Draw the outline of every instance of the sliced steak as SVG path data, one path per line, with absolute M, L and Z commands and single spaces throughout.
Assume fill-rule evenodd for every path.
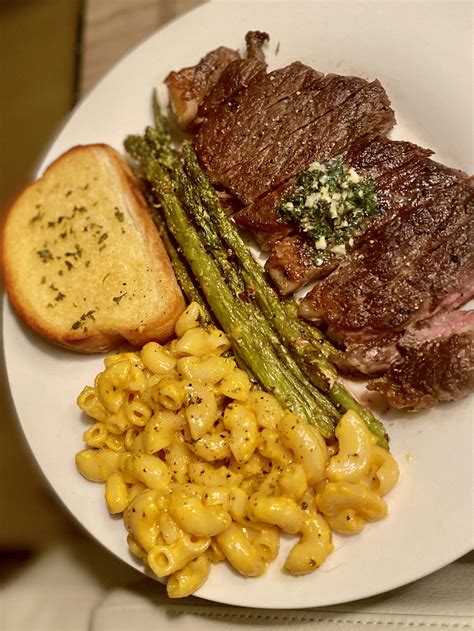
M 412 179 L 413 188 L 404 190 L 394 202 L 399 204 L 399 208 L 389 221 L 378 227 L 354 254 L 344 261 L 333 274 L 316 285 L 300 306 L 300 314 L 314 321 L 327 323 L 332 336 L 344 344 L 363 341 L 393 332 L 402 331 L 412 323 L 429 317 L 448 304 L 454 307 L 464 303 L 472 296 L 474 283 L 473 274 L 474 191 L 466 177 L 429 160 Z
M 392 365 L 403 360 L 408 349 L 419 349 L 423 345 L 436 339 L 448 338 L 456 334 L 462 334 L 471 330 L 474 322 L 474 312 L 459 310 L 447 310 L 430 319 L 415 324 L 402 333 L 395 333 L 358 343 L 350 343 L 344 352 L 336 352 L 331 358 L 332 362 L 344 373 L 355 377 L 366 376 L 372 377 L 386 373 Z
M 398 347 L 398 343 L 401 334 L 396 333 L 383 336 L 363 342 L 353 342 L 348 344 L 344 351 L 338 352 L 331 357 L 331 361 L 344 373 L 349 375 L 358 377 L 365 376 L 371 377 L 383 374 L 396 361 L 400 358 L 400 352 Z
M 416 411 L 428 408 L 440 402 L 462 399 L 474 390 L 474 311 L 454 311 L 437 318 L 404 336 L 399 343 L 401 358 L 392 364 L 384 376 L 369 382 L 368 389 L 383 393 L 391 405 L 397 408 L 409 408 Z
M 408 173 L 421 163 L 425 163 L 432 151 L 407 142 L 390 140 L 384 137 L 380 137 L 369 142 L 359 141 L 350 147 L 343 161 L 353 167 L 360 176 L 372 178 L 382 214 L 374 217 L 370 226 L 365 232 L 357 236 L 352 247 L 346 245 L 347 255 L 326 255 L 304 240 L 304 249 L 300 252 L 295 251 L 298 240 L 292 237 L 290 244 L 278 243 L 274 245 L 267 264 L 267 270 L 274 279 L 281 293 L 285 294 L 296 291 L 312 280 L 325 277 L 343 261 L 350 252 L 358 248 L 370 235 L 372 230 L 389 220 L 396 208 L 392 202 L 399 189 L 398 183 L 401 177 L 408 177 Z M 274 234 L 268 230 L 272 227 L 271 214 L 267 211 L 265 215 L 267 227 L 266 238 L 268 242 L 275 242 L 274 233 L 279 238 L 284 237 L 278 229 L 278 220 L 282 222 L 278 212 L 278 204 L 276 200 L 270 209 L 273 213 Z M 252 214 L 253 225 L 258 225 L 259 217 L 259 206 Z M 246 229 L 239 221 L 240 216 L 245 217 L 245 207 L 236 217 L 237 224 Z M 293 250 L 293 258 L 287 255 Z M 331 264 L 327 265 L 330 258 Z
M 345 156 L 345 161 L 349 164 L 361 175 L 365 177 L 371 177 L 375 182 L 407 165 L 422 162 L 433 153 L 430 149 L 425 149 L 412 143 L 405 141 L 397 141 L 389 139 L 385 137 L 378 137 L 369 142 L 363 139 L 355 143 L 350 147 Z
M 265 268 L 280 291 L 284 295 L 290 294 L 314 280 L 327 276 L 339 263 L 340 257 L 330 252 L 315 250 L 314 241 L 303 235 L 295 235 L 284 238 L 275 244 L 266 263 Z
M 260 31 L 251 31 L 246 34 L 247 58 L 242 59 L 237 51 L 225 47 L 221 47 L 209 53 L 194 66 L 170 73 L 165 80 L 169 93 L 171 107 L 177 118 L 179 125 L 184 129 L 195 128 L 205 120 L 211 110 L 231 98 L 250 83 L 253 79 L 266 72 L 266 64 L 262 48 L 264 43 L 269 40 L 268 34 Z
M 219 47 L 202 58 L 197 65 L 183 69 L 177 72 L 172 72 L 166 77 L 165 82 L 168 88 L 171 107 L 175 114 L 180 126 L 185 129 L 190 125 L 197 115 L 199 107 L 206 96 L 217 83 L 225 69 L 233 61 L 237 60 L 241 57 L 237 51 L 224 47 Z
M 366 233 L 358 237 L 353 249 L 357 249 L 379 226 L 391 219 L 398 209 L 406 191 L 405 182 L 414 180 L 414 174 L 424 169 L 433 152 L 429 149 L 423 148 L 407 141 L 394 141 L 385 137 L 379 137 L 368 143 L 355 143 L 344 157 L 345 161 L 353 167 L 359 175 L 373 179 L 378 204 L 382 212 L 376 217 Z M 419 180 L 416 185 L 425 189 L 421 195 L 429 194 L 428 188 L 432 186 L 432 182 Z M 459 173 L 455 172 L 457 178 Z
M 252 82 L 241 94 L 236 96 L 230 103 L 223 103 L 221 107 L 214 109 L 205 124 L 201 126 L 194 140 L 195 148 L 202 163 L 215 183 L 219 183 L 220 176 L 238 163 L 241 155 L 248 158 L 250 153 L 255 149 L 255 144 L 264 145 L 263 137 L 274 129 L 269 113 L 275 114 L 273 110 L 291 102 L 295 95 L 317 84 L 324 75 L 296 61 L 289 66 L 272 72 Z M 254 200 L 256 196 L 246 202 L 247 203 Z
M 448 310 L 440 313 L 436 316 L 427 321 L 420 322 L 409 328 L 403 335 L 399 342 L 399 346 L 404 349 L 413 348 L 418 348 L 426 342 L 438 339 L 450 337 L 455 334 L 461 334 L 474 331 L 474 310 L 465 310 L 457 309 L 455 310 Z
M 197 119 L 194 123 L 194 126 L 200 124 L 206 120 L 212 110 L 225 103 L 232 107 L 232 99 L 248 86 L 253 80 L 257 80 L 265 75 L 267 66 L 262 49 L 263 44 L 270 38 L 267 34 L 259 31 L 252 31 L 246 34 L 247 54 L 247 58 L 234 60 L 225 67 L 217 82 L 205 96 L 200 107 Z
M 291 234 L 295 231 L 294 225 L 288 223 L 279 215 L 277 211 L 281 198 L 294 184 L 294 179 L 290 179 L 278 188 L 264 195 L 234 214 L 234 219 L 237 226 L 254 237 L 264 251 L 269 250 L 275 242 Z
M 229 191 L 245 204 L 250 204 L 265 193 L 274 189 L 306 168 L 314 160 L 322 160 L 343 153 L 347 147 L 360 137 L 370 138 L 388 132 L 396 122 L 386 93 L 378 81 L 369 83 L 361 78 L 322 74 L 296 61 L 291 65 L 254 79 L 245 90 L 213 110 L 196 134 L 194 145 L 201 162 L 215 184 Z
M 474 295 L 474 184 L 465 174 L 430 160 L 431 151 L 408 142 L 388 140 L 385 136 L 396 123 L 388 97 L 378 81 L 369 82 L 357 77 L 323 74 L 298 62 L 267 74 L 262 47 L 268 36 L 257 31 L 247 34 L 247 59 L 243 59 L 234 51 L 219 49 L 208 55 L 196 66 L 167 77 L 172 102 L 183 127 L 193 128 L 195 150 L 204 169 L 235 212 L 235 224 L 251 234 L 270 254 L 265 267 L 283 294 L 290 293 L 314 279 L 317 283 L 300 305 L 299 314 L 324 326 L 329 336 L 344 348 L 331 358 L 344 372 L 372 377 L 369 388 L 384 393 L 393 406 L 419 409 L 462 397 L 474 389 L 474 312 L 454 311 Z M 319 251 L 313 241 L 280 216 L 278 210 L 282 197 L 294 184 L 298 175 L 313 163 L 338 156 L 361 176 L 372 178 L 381 212 L 366 229 L 366 223 L 336 254 L 330 252 L 331 240 L 318 240 Z M 305 198 L 311 208 L 319 207 Z

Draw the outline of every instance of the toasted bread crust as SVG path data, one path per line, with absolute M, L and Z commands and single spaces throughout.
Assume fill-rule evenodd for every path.
M 1 258 L 6 291 L 13 307 L 24 322 L 41 336 L 56 344 L 78 352 L 93 353 L 110 351 L 126 342 L 139 346 L 151 340 L 165 341 L 173 334 L 175 322 L 183 310 L 185 304 L 166 251 L 148 210 L 146 202 L 129 167 L 117 152 L 106 144 L 80 145 L 72 148 L 51 163 L 40 179 L 26 187 L 13 202 L 6 215 L 1 236 Z M 65 160 L 80 160 L 92 151 L 94 158 L 103 162 L 113 173 L 118 182 L 120 198 L 126 200 L 129 213 L 133 220 L 133 225 L 153 262 L 153 270 L 163 298 L 155 316 L 139 322 L 138 317 L 144 302 L 137 301 L 137 318 L 126 323 L 118 322 L 114 325 L 113 302 L 110 310 L 111 322 L 105 327 L 99 323 L 88 322 L 87 329 L 74 330 L 70 327 L 51 326 L 44 308 L 32 308 L 28 296 L 28 278 L 18 272 L 18 247 L 13 242 L 17 235 L 18 228 L 15 224 L 19 214 L 23 213 L 24 203 L 38 187 L 47 186 L 48 179 Z M 90 284 L 99 283 L 100 279 L 94 277 L 95 271 L 90 269 Z M 28 241 L 21 236 L 21 243 Z M 87 286 L 82 290 L 87 294 Z

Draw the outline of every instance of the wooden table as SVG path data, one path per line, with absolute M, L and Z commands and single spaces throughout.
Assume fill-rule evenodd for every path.
M 27 120 L 32 106 L 39 119 L 48 118 L 50 135 L 73 103 L 73 85 L 77 85 L 75 97 L 85 95 L 119 59 L 150 34 L 171 20 L 200 4 L 204 0 L 86 0 L 82 17 L 82 36 L 75 42 L 75 24 L 80 15 L 71 13 L 68 30 L 69 38 L 61 37 L 62 47 L 55 41 L 40 57 L 40 62 L 58 60 L 48 75 L 43 68 L 43 75 L 57 82 L 50 91 L 47 99 L 43 99 L 39 79 L 32 84 L 33 93 L 24 91 L 11 92 L 16 98 L 23 97 L 10 120 L 15 133 L 11 138 L 32 163 L 31 156 L 47 142 L 47 137 L 41 140 L 40 135 L 34 149 L 31 142 L 18 143 L 18 121 Z M 8 515 L 6 519 L 0 519 L 0 570 L 6 555 L 14 565 L 29 550 L 33 550 L 47 542 L 60 540 L 71 528 L 71 519 L 51 495 L 37 469 L 17 423 L 9 392 L 3 359 L 0 363 L 0 414 L 2 433 L 0 444 L 0 516 Z M 61 2 L 66 3 L 70 0 L 45 0 L 25 8 L 25 15 L 18 16 L 18 22 L 27 33 L 34 32 L 34 26 L 53 25 L 60 28 L 64 15 L 56 13 Z M 32 164 L 17 170 L 4 170 L 3 175 L 11 180 L 15 175 L 18 191 L 31 177 Z M 79 83 L 72 78 L 74 49 L 79 44 Z M 3 152 L 14 166 L 20 164 L 19 156 Z M 24 125 L 28 138 L 35 125 Z M 51 3 L 49 11 L 40 11 L 42 3 L 44 9 L 47 2 Z M 56 66 L 61 66 L 62 72 L 58 74 Z M 23 65 L 17 74 L 22 77 Z M 4 146 L 13 146 L 5 141 Z
M 80 87 L 81 96 L 88 93 L 101 77 L 125 54 L 149 35 L 168 22 L 202 3 L 205 0 L 88 0 L 86 4 L 83 27 Z

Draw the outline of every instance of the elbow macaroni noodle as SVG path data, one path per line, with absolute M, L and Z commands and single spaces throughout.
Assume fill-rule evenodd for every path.
M 337 441 L 328 445 L 317 431 L 280 406 L 273 396 L 253 387 L 247 375 L 226 352 L 231 347 L 228 338 L 216 328 L 200 326 L 200 307 L 192 302 L 178 320 L 176 326 L 177 339 L 164 346 L 151 341 L 138 353 L 123 353 L 109 356 L 93 387 L 86 386 L 78 397 L 78 406 L 94 420 L 83 436 L 87 448 L 75 455 L 77 468 L 87 480 L 105 483 L 105 500 L 111 514 L 123 514 L 130 550 L 160 578 L 167 577 L 167 591 L 171 598 L 185 597 L 200 588 L 208 576 L 211 564 L 227 560 L 236 571 L 248 577 L 261 575 L 278 554 L 281 532 L 299 536 L 283 567 L 294 575 L 306 574 L 318 568 L 333 550 L 332 531 L 348 535 L 361 531 L 366 522 L 384 518 L 388 511 L 383 497 L 398 481 L 398 467 L 390 453 L 377 446 L 374 438 L 356 412 L 346 412 L 336 428 Z

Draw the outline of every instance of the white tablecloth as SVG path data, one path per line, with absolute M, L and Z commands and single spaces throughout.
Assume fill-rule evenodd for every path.
M 0 586 L 0 631 L 158 631 L 171 628 L 175 631 L 228 631 L 244 628 L 254 631 L 273 629 L 280 631 L 313 629 L 317 626 L 319 631 L 344 631 L 365 626 L 369 629 L 384 628 L 395 631 L 400 628 L 471 629 L 473 618 L 473 582 L 474 554 L 468 555 L 447 567 L 412 584 L 377 597 L 333 607 L 301 610 L 259 610 L 218 605 L 196 598 L 174 601 L 168 599 L 162 585 L 141 575 L 113 557 L 94 542 L 72 531 L 67 539 L 48 545 L 33 558 L 15 569 Z

